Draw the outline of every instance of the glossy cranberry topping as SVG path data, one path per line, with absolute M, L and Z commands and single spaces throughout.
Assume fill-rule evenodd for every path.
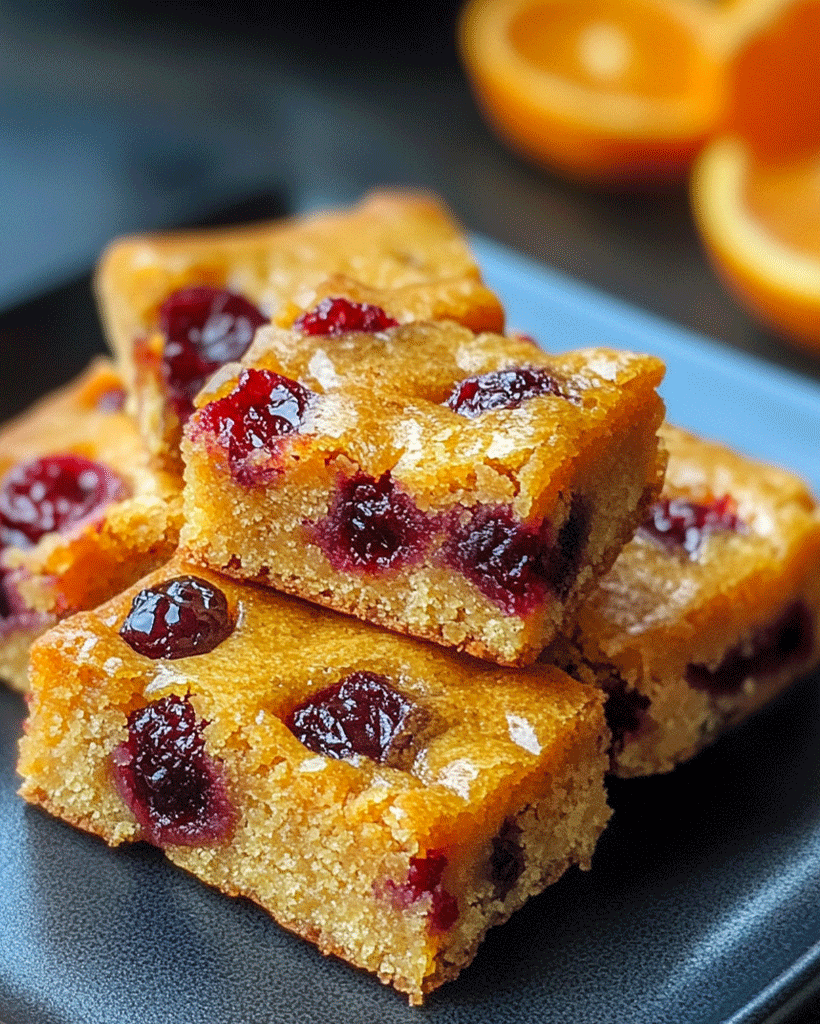
M 152 843 L 161 846 L 172 844 L 193 845 L 220 841 L 230 832 L 235 820 L 235 813 L 230 803 L 219 763 L 205 751 L 203 732 L 206 722 L 198 719 L 188 697 L 169 695 L 131 713 L 127 718 L 128 738 L 113 751 L 114 778 L 119 792 Z
M 387 888 L 391 895 L 393 904 L 398 908 L 406 908 L 429 894 L 431 900 L 428 920 L 432 930 L 442 932 L 449 930 L 458 918 L 458 905 L 454 897 L 442 887 L 442 876 L 449 860 L 441 850 L 430 850 L 423 856 L 411 857 L 407 878 L 403 883 L 389 882 Z
M 314 526 L 313 533 L 316 542 L 321 548 L 334 568 L 343 571 L 357 569 L 372 573 L 413 563 L 421 557 L 434 529 L 434 522 L 416 507 L 410 496 L 397 489 L 388 470 L 377 480 L 363 472 L 343 479 L 327 516 Z
M 215 648 L 232 633 L 234 626 L 224 593 L 203 579 L 193 576 L 182 576 L 171 579 L 139 592 L 134 598 L 129 612 L 119 631 L 123 640 L 139 654 L 154 659 L 174 659 L 207 653 Z
M 398 321 L 390 316 L 380 307 L 369 304 L 361 304 L 345 298 L 324 298 L 313 310 L 304 314 L 295 321 L 294 327 L 309 335 L 322 336 L 337 335 L 347 332 L 358 332 L 375 333 L 398 325 Z
M 407 733 L 410 717 L 416 706 L 396 690 L 383 675 L 360 670 L 314 694 L 293 710 L 284 723 L 306 747 L 317 753 L 338 759 L 350 758 L 359 755 L 380 763 L 391 763 L 409 739 Z
M 653 504 L 647 519 L 638 531 L 643 535 L 649 537 L 669 549 L 686 551 L 692 559 L 696 558 L 707 535 L 719 532 L 742 532 L 746 527 L 738 517 L 734 500 L 729 496 L 724 496 L 707 503 L 700 503 L 682 498 L 665 498 Z
M 461 416 L 471 419 L 491 410 L 516 408 L 528 399 L 546 394 L 564 398 L 570 397 L 565 385 L 546 369 L 535 367 L 518 367 L 509 369 L 494 371 L 468 378 L 456 384 L 444 404 Z
M 495 897 L 503 900 L 513 888 L 525 869 L 525 859 L 521 839 L 521 828 L 511 819 L 506 819 L 498 833 L 492 840 L 493 849 L 490 860 L 490 879 L 495 884 Z
M 193 400 L 210 374 L 225 362 L 241 358 L 249 346 L 258 327 L 268 322 L 259 309 L 243 297 L 222 289 L 202 286 L 182 289 L 174 292 L 162 303 L 159 313 L 159 327 L 165 337 L 162 365 L 169 396 L 180 418 L 186 420 L 193 408 Z
M 482 593 L 497 604 L 508 614 L 525 615 L 541 602 L 549 589 L 561 598 L 568 592 L 578 572 L 589 529 L 589 519 L 584 501 L 579 498 L 573 500 L 570 516 L 553 542 L 547 522 L 539 529 L 519 522 L 508 506 L 480 506 L 466 522 L 455 521 L 443 549 L 446 559 L 476 585 Z
M 603 684 L 607 694 L 605 706 L 605 719 L 612 735 L 611 754 L 615 755 L 621 752 L 628 738 L 640 730 L 651 700 L 634 689 L 628 689 L 625 681 L 617 676 L 612 676 Z
M 715 669 L 710 669 L 706 666 L 693 664 L 687 667 L 686 678 L 689 685 L 717 696 L 736 693 L 746 680 L 752 677 L 770 675 L 790 666 L 797 666 L 808 658 L 815 643 L 813 617 L 803 601 L 796 601 L 787 608 L 777 621 L 755 633 L 747 644 L 731 649 Z
M 269 482 L 282 470 L 279 461 L 280 439 L 299 431 L 309 408 L 316 396 L 298 382 L 268 370 L 246 369 L 240 375 L 237 385 L 231 393 L 204 406 L 196 416 L 196 431 L 209 430 L 221 446 L 227 450 L 228 465 L 232 476 L 237 482 L 247 486 Z
M 78 455 L 52 455 L 17 465 L 9 471 L 0 484 L 0 546 L 30 547 L 36 544 L 43 535 L 54 531 L 64 532 L 127 493 L 122 479 L 105 466 Z

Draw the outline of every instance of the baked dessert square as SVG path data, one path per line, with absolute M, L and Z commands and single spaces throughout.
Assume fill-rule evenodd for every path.
M 607 713 L 613 733 L 613 771 L 623 777 L 665 772 L 689 758 L 731 726 L 749 716 L 797 678 L 820 664 L 820 513 L 806 485 L 792 474 L 746 457 L 667 424 L 661 433 L 670 455 L 663 494 L 636 535 L 578 613 L 574 628 L 545 655 L 586 680 L 596 680 L 609 693 Z
M 586 867 L 609 814 L 603 785 L 608 741 L 600 689 L 576 682 L 550 665 L 509 671 L 358 622 L 272 591 L 220 577 L 176 557 L 162 569 L 94 611 L 79 613 L 50 630 L 32 646 L 30 718 L 19 750 L 23 797 L 110 844 L 144 839 L 162 848 L 170 860 L 227 894 L 246 896 L 266 908 L 281 925 L 387 982 L 416 1002 L 469 964 L 485 933 L 574 864 Z
M 109 360 L 99 358 L 76 379 L 0 428 L 0 677 L 19 690 L 25 689 L 28 647 L 32 639 L 54 621 L 81 608 L 89 608 L 110 597 L 170 557 L 176 547 L 181 513 L 177 481 L 150 467 L 147 452 L 134 422 L 122 409 L 124 394 L 121 380 Z
M 108 338 L 129 386 L 139 424 L 153 455 L 165 469 L 181 470 L 178 453 L 181 425 L 192 411 L 192 399 L 207 378 L 223 362 L 241 357 L 262 322 L 288 326 L 303 312 L 329 294 L 343 294 L 358 302 L 380 305 L 398 320 L 452 318 L 474 329 L 501 329 L 504 314 L 497 298 L 484 285 L 461 228 L 438 198 L 421 193 L 378 191 L 370 194 L 353 207 L 252 226 L 131 236 L 113 242 L 102 257 L 96 276 L 98 303 Z
M 532 663 L 585 593 L 611 565 L 657 495 L 665 459 L 656 435 L 664 410 L 656 390 L 664 367 L 652 357 L 599 349 L 547 356 L 532 340 L 471 331 L 451 322 L 400 325 L 338 330 L 332 306 L 320 305 L 291 330 L 263 327 L 241 365 L 232 363 L 215 375 L 186 426 L 183 547 L 191 560 L 239 578 L 256 581 L 384 626 L 507 665 Z

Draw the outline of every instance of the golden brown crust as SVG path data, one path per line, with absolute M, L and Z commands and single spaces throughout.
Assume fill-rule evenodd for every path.
M 114 845 L 144 835 L 113 781 L 111 753 L 125 738 L 128 712 L 169 694 L 188 695 L 198 717 L 207 722 L 204 733 L 209 754 L 221 768 L 237 822 L 229 835 L 217 841 L 165 847 L 169 858 L 207 883 L 258 902 L 284 926 L 407 993 L 415 1003 L 470 962 L 484 934 L 575 863 L 585 868 L 609 816 L 603 782 L 608 739 L 599 692 L 546 665 L 514 672 L 462 657 L 194 567 L 177 556 L 165 567 L 93 612 L 82 612 L 62 622 L 33 646 L 29 726 L 20 746 L 21 796 Z M 360 757 L 337 761 L 305 748 L 283 723 L 291 710 L 309 695 L 357 670 L 378 673 L 437 723 L 417 739 L 412 760 L 398 769 Z M 236 621 L 235 631 L 209 654 L 155 662 L 134 652 L 117 634 L 136 592 L 144 586 L 194 572 L 223 590 Z M 441 884 L 457 906 L 457 919 L 444 930 L 431 927 L 432 895 L 425 890 L 407 900 L 393 896 L 411 871 L 411 858 L 445 855 Z M 523 865 L 508 891 L 499 893 L 491 871 L 495 837 L 505 827 L 518 837 Z
M 820 513 L 805 483 L 792 473 L 745 457 L 716 443 L 666 424 L 660 432 L 670 454 L 663 496 L 704 502 L 728 496 L 736 502 L 741 529 L 710 534 L 695 558 L 669 550 L 642 534 L 629 544 L 579 612 L 573 629 L 566 634 L 571 645 L 545 654 L 564 666 L 585 666 L 604 686 L 618 680 L 631 693 L 649 701 L 639 731 L 615 747 L 614 771 L 624 776 L 660 773 L 691 757 L 725 729 L 749 716 L 796 678 L 820 663 Z M 695 688 L 686 681 L 691 665 L 714 672 L 733 658 L 750 657 L 777 625 L 790 632 L 783 641 L 782 667 L 770 664 L 757 676 L 752 668 L 743 683 L 722 693 Z
M 656 439 L 664 408 L 656 390 L 664 369 L 655 358 L 600 349 L 548 356 L 531 341 L 473 332 L 452 322 L 416 322 L 373 334 L 315 337 L 271 327 L 260 330 L 242 365 L 297 380 L 316 394 L 308 424 L 278 449 L 273 482 L 249 485 L 233 478 L 222 443 L 204 428 L 207 403 L 232 391 L 243 368 L 225 367 L 198 398 L 203 409 L 190 420 L 183 446 L 186 461 L 182 547 L 192 560 L 240 578 L 251 579 L 372 622 L 507 665 L 531 664 L 590 587 L 610 566 L 658 491 L 665 457 Z M 542 588 L 526 607 L 514 610 L 447 561 L 446 547 L 452 536 L 484 512 L 510 527 L 557 539 L 564 527 L 584 533 L 566 557 L 578 560 L 565 580 Z M 343 486 L 358 474 L 375 482 L 384 478 L 414 505 L 431 530 L 422 553 L 384 571 L 347 571 L 334 563 L 316 536 Z M 453 413 L 444 400 L 456 384 L 471 376 L 517 367 L 543 368 L 558 384 L 560 394 L 544 394 L 472 419 Z

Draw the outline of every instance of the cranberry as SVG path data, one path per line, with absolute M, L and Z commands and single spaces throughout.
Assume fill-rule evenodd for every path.
M 163 582 L 153 587 L 140 591 L 134 598 L 129 612 L 118 633 L 139 654 L 154 659 L 175 659 L 207 653 L 215 648 L 232 633 L 234 626 L 224 593 L 203 579 L 193 576 L 181 576 Z
M 359 569 L 372 573 L 413 563 L 420 558 L 434 528 L 433 522 L 419 510 L 408 495 L 397 489 L 388 470 L 378 480 L 361 472 L 343 479 L 327 516 L 314 526 L 314 537 L 335 569 L 343 571 Z
M 379 763 L 389 763 L 395 760 L 401 748 L 409 739 L 407 733 L 410 716 L 416 706 L 392 687 L 386 677 L 372 672 L 358 671 L 312 695 L 292 711 L 285 724 L 304 745 L 314 752 L 338 759 L 365 756 Z
M 428 920 L 432 929 L 441 932 L 449 930 L 458 918 L 458 905 L 454 897 L 442 887 L 441 880 L 449 859 L 439 850 L 430 850 L 423 857 L 417 856 L 411 857 L 407 878 L 403 883 L 387 882 L 387 888 L 391 895 L 394 906 L 401 909 L 408 907 L 426 895 L 430 895 L 431 902 Z
M 0 484 L 0 546 L 32 547 L 43 535 L 56 531 L 66 531 L 127 493 L 122 479 L 105 466 L 78 455 L 51 455 L 18 465 L 10 470 Z
M 210 431 L 221 446 L 227 450 L 228 465 L 232 476 L 237 482 L 247 486 L 268 482 L 281 471 L 275 459 L 281 438 L 298 432 L 316 395 L 298 382 L 268 370 L 248 369 L 242 371 L 233 392 L 203 407 L 196 416 L 196 429 Z
M 207 753 L 202 733 L 207 722 L 198 719 L 188 697 L 169 695 L 132 712 L 127 718 L 128 738 L 113 751 L 114 778 L 119 792 L 152 843 L 161 846 L 172 844 L 189 845 L 220 841 L 229 833 L 235 821 L 235 812 L 229 801 L 223 776 L 218 762 Z
M 546 369 L 535 367 L 517 367 L 509 369 L 493 371 L 468 378 L 456 384 L 444 403 L 453 411 L 466 418 L 473 419 L 488 411 L 517 408 L 527 399 L 548 394 L 566 399 L 570 397 L 565 385 Z
M 546 583 L 541 574 L 542 555 L 546 547 L 540 531 L 536 531 L 518 522 L 508 507 L 480 506 L 466 522 L 455 521 L 443 548 L 445 558 L 477 586 L 484 595 L 498 604 L 509 614 L 524 614 L 542 600 L 546 590 Z
M 589 538 L 591 519 L 589 504 L 579 493 L 573 493 L 569 514 L 559 530 L 555 543 L 542 558 L 541 567 L 543 576 L 551 589 L 562 600 L 566 598 L 580 570 L 583 555 Z
M 604 710 L 607 724 L 612 735 L 611 754 L 615 755 L 622 751 L 627 739 L 639 731 L 651 702 L 649 698 L 634 689 L 628 689 L 625 681 L 618 676 L 612 676 L 603 683 L 607 696 Z
M 243 297 L 222 289 L 203 286 L 180 289 L 168 296 L 159 309 L 159 326 L 165 338 L 162 367 L 170 399 L 181 419 L 187 419 L 193 409 L 193 400 L 211 373 L 224 363 L 241 358 L 249 346 L 258 327 L 268 322 L 259 309 Z
M 686 551 L 692 559 L 696 558 L 707 535 L 724 531 L 738 532 L 746 528 L 736 513 L 736 504 L 730 496 L 724 496 L 706 503 L 701 503 L 683 498 L 663 498 L 651 507 L 648 518 L 638 531 L 670 550 L 679 549 Z
M 0 569 L 0 622 L 8 620 L 12 618 L 13 613 L 6 585 L 6 571 Z
M 313 310 L 304 314 L 295 321 L 294 326 L 305 334 L 318 336 L 337 335 L 347 332 L 358 332 L 375 333 L 398 325 L 398 321 L 390 316 L 380 307 L 369 304 L 361 304 L 345 298 L 324 298 Z
M 703 665 L 692 664 L 687 667 L 686 678 L 689 685 L 697 690 L 706 691 L 716 696 L 736 693 L 748 678 L 773 674 L 790 665 L 798 665 L 808 658 L 814 646 L 814 630 L 813 617 L 803 601 L 796 601 L 773 623 L 754 634 L 749 644 L 730 649 L 715 670 Z
M 499 831 L 492 841 L 493 850 L 490 860 L 490 878 L 495 886 L 495 897 L 504 900 L 523 873 L 525 866 L 524 852 L 521 843 L 521 828 L 511 819 L 506 819 Z

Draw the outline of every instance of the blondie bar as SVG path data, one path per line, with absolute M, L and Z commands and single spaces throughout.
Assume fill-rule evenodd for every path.
M 721 446 L 667 425 L 661 431 L 670 457 L 663 494 L 636 535 L 578 613 L 574 628 L 545 655 L 581 678 L 595 680 L 608 692 L 607 715 L 613 732 L 612 769 L 622 777 L 664 772 L 695 754 L 728 727 L 749 716 L 797 677 L 820 663 L 820 514 L 804 483 L 791 474 L 744 457 Z
M 32 646 L 30 717 L 20 749 L 21 795 L 112 844 L 144 839 L 162 848 L 171 860 L 227 894 L 246 896 L 263 906 L 280 924 L 394 986 L 415 1002 L 467 966 L 486 932 L 576 863 L 585 868 L 609 816 L 603 783 L 608 742 L 600 689 L 576 682 L 550 665 L 509 671 L 409 639 L 271 591 L 226 579 L 176 557 L 162 569 L 94 611 L 79 613 L 50 630 Z
M 437 199 L 422 194 L 376 191 L 351 208 L 254 226 L 126 237 L 113 243 L 101 259 L 96 278 L 99 307 L 109 340 L 134 396 L 136 414 L 147 443 L 163 467 L 179 471 L 178 447 L 181 425 L 192 411 L 192 399 L 209 375 L 225 361 L 240 358 L 260 324 L 270 321 L 285 327 L 330 293 L 383 307 L 397 320 L 451 318 L 475 329 L 501 329 L 503 314 L 499 301 L 483 284 L 460 227 Z
M 174 480 L 149 467 L 146 449 L 131 418 L 121 410 L 124 396 L 121 380 L 108 360 L 98 359 L 73 381 L 0 429 L 0 677 L 18 689 L 25 689 L 28 646 L 33 638 L 59 618 L 81 608 L 89 608 L 111 596 L 169 558 L 175 548 L 179 530 L 180 500 Z
M 530 340 L 474 333 L 452 322 L 400 324 L 372 331 L 338 329 L 331 303 L 303 316 L 294 330 L 263 328 L 240 366 L 231 363 L 216 375 L 186 427 L 183 547 L 193 561 L 237 577 L 257 581 L 391 628 L 508 665 L 533 662 L 572 608 L 609 567 L 657 495 L 665 457 L 658 447 L 657 429 L 664 409 L 656 391 L 664 367 L 654 358 L 600 349 L 549 357 Z

